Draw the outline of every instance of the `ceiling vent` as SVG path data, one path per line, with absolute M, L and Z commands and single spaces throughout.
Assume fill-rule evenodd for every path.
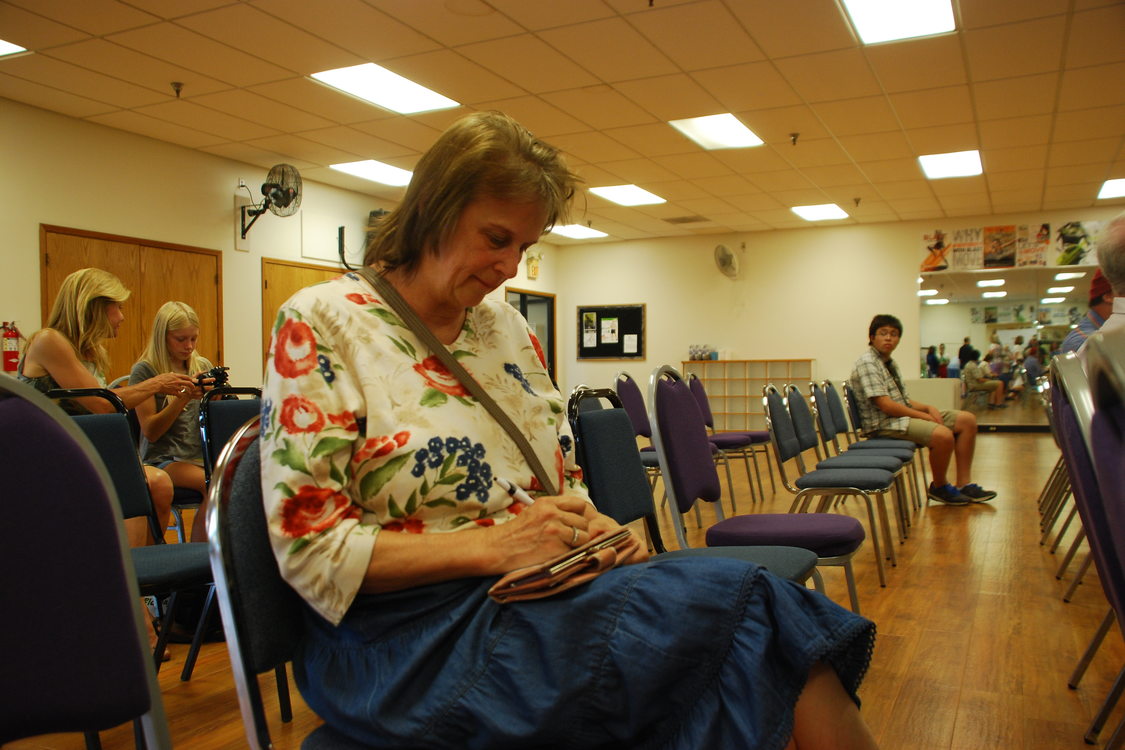
M 698 215 L 690 215 L 688 216 L 675 217 L 664 219 L 667 223 L 674 224 L 686 224 L 710 221 L 706 217 Z

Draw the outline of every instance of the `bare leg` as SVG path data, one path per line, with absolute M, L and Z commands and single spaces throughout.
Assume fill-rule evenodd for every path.
M 990 395 L 992 404 L 997 405 L 1003 403 L 1005 396 L 1005 388 L 1003 382 L 998 381 L 1000 386 L 994 390 Z
M 173 489 L 172 481 L 163 470 L 150 466 L 143 466 L 150 495 L 152 499 L 156 514 L 159 528 L 166 528 L 169 519 Z M 155 543 L 146 517 L 139 517 L 128 519 L 124 522 L 127 540 L 130 547 L 139 547 Z
M 962 487 L 971 482 L 971 474 L 972 464 L 975 448 L 975 439 L 977 432 L 977 423 L 974 415 L 964 411 L 958 411 L 953 430 L 955 434 L 955 446 L 954 450 L 956 457 L 957 486 Z
M 845 691 L 834 670 L 823 663 L 817 663 L 810 672 L 808 680 L 797 702 L 794 712 L 794 731 L 788 747 L 797 750 L 876 750 L 877 746 L 857 707 Z
M 203 500 L 200 507 L 195 514 L 189 539 L 192 542 L 206 542 L 206 531 L 205 522 L 207 502 L 207 493 L 205 475 L 203 468 L 194 464 L 183 462 L 173 462 L 167 466 L 166 470 L 175 486 L 190 488 L 201 493 Z
M 950 429 L 943 426 L 937 426 L 932 433 L 929 449 L 933 486 L 941 487 L 948 483 L 947 472 L 954 450 L 954 434 Z

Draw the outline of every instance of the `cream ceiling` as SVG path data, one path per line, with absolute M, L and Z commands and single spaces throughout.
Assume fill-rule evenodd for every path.
M 794 205 L 836 202 L 852 215 L 849 224 L 1091 207 L 1104 179 L 1125 177 L 1125 3 L 1120 0 L 953 0 L 958 30 L 945 36 L 861 47 L 835 0 L 0 0 L 0 38 L 27 47 L 32 53 L 0 59 L 0 96 L 261 167 L 288 161 L 308 178 L 395 201 L 401 192 L 327 169 L 331 163 L 374 158 L 409 170 L 442 128 L 467 110 L 502 109 L 566 152 L 590 186 L 633 182 L 668 199 L 667 204 L 626 209 L 589 194 L 577 205 L 576 218 L 621 239 L 810 226 L 787 210 Z M 307 78 L 311 72 L 374 61 L 464 104 L 459 109 L 401 117 L 324 87 Z M 753 149 L 703 151 L 666 124 L 666 120 L 731 111 L 767 142 Z M 982 151 L 983 177 L 925 181 L 915 160 L 919 154 L 974 149 Z M 170 83 L 184 83 L 178 99 Z

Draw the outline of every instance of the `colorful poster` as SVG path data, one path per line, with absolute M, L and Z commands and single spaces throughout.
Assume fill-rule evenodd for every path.
M 981 268 L 983 251 L 982 240 L 982 230 L 978 228 L 966 228 L 954 230 L 950 243 L 950 256 L 952 270 L 969 270 Z
M 1017 231 L 1017 242 L 1016 246 L 1017 252 L 1016 265 L 1021 267 L 1026 266 L 1045 266 L 1047 262 L 1047 252 L 1051 239 L 1050 225 L 1045 223 L 1038 225 L 1020 225 Z
M 1097 263 L 1095 238 L 1100 231 L 1102 222 L 1086 222 L 1072 221 L 1061 225 L 1057 232 L 1057 245 L 1058 254 L 1055 261 L 1056 265 L 1064 265 L 1093 264 Z
M 1015 266 L 1016 252 L 1016 227 L 1012 225 L 984 227 L 983 232 L 983 268 L 1006 268 Z
M 932 234 L 923 234 L 923 241 L 925 256 L 920 267 L 920 272 L 928 272 L 946 270 L 949 265 L 948 256 L 950 248 L 946 243 L 946 235 L 941 229 L 935 229 Z

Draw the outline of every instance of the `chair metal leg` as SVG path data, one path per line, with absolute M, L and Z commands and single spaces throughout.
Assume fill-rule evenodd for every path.
M 1113 623 L 1115 615 L 1111 607 L 1101 622 L 1090 643 L 1077 664 L 1067 683 L 1069 688 L 1076 689 L 1085 672 Z
M 286 667 L 284 663 L 279 665 L 275 669 L 275 679 L 277 686 L 278 699 L 281 719 L 283 723 L 290 722 L 293 718 L 289 687 Z
M 173 505 L 171 508 L 171 512 L 175 522 L 174 525 L 179 543 L 185 543 L 184 521 L 180 509 Z
M 1064 557 L 1055 575 L 1056 579 L 1061 580 L 1075 555 L 1077 550 L 1086 537 L 1084 528 L 1080 528 L 1075 537 L 1068 551 Z
M 1065 535 L 1071 523 L 1077 514 L 1077 504 L 1072 506 L 1049 549 L 1050 553 L 1054 554 L 1061 542 L 1062 537 Z
M 814 590 L 822 594 L 825 594 L 825 586 L 822 575 L 818 569 L 814 568 L 810 575 L 813 582 Z
M 1119 700 L 1122 693 L 1125 689 L 1125 667 L 1118 674 L 1104 702 L 1085 733 L 1084 739 L 1087 744 L 1095 744 L 1099 733 Z
M 1112 736 L 1107 742 L 1105 746 L 1105 750 L 1121 750 L 1125 745 L 1125 717 L 1118 724 Z
M 1085 574 L 1092 562 L 1092 553 L 1087 552 L 1076 574 L 1074 579 L 1063 596 L 1063 601 L 1069 603 L 1079 585 L 1080 585 Z
M 854 613 L 860 614 L 860 609 L 854 573 L 850 560 L 843 564 L 851 604 L 851 608 Z
M 215 586 L 211 584 L 208 589 L 203 608 L 181 673 L 181 681 L 189 681 L 205 635 L 213 618 L 213 613 L 217 611 L 215 604 L 216 592 Z
M 174 617 L 177 608 L 178 592 L 173 592 L 168 598 L 165 610 L 159 620 L 159 632 L 153 653 L 155 672 L 159 672 L 161 667 Z M 156 597 L 158 612 L 160 607 L 158 595 Z
M 84 733 L 85 744 L 86 750 L 102 750 L 99 733 L 94 731 L 88 731 Z

